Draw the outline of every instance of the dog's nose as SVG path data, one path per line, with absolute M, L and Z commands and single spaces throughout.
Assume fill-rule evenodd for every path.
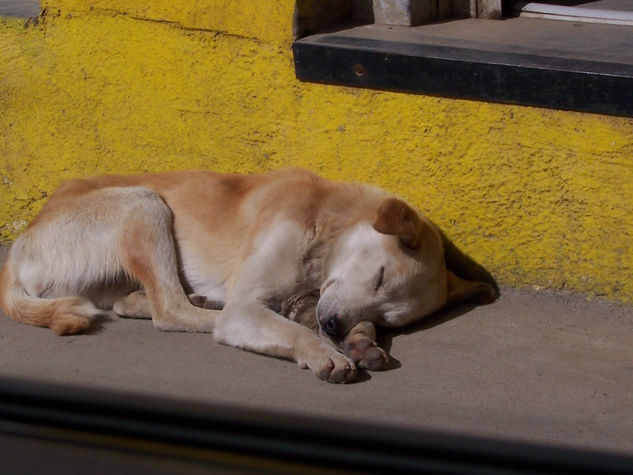
M 336 315 L 324 319 L 326 320 L 320 322 L 323 332 L 332 337 L 336 337 L 340 335 L 342 327 L 340 318 Z

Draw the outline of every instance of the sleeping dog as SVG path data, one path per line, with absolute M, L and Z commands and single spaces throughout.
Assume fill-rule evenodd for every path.
M 490 275 L 460 252 L 436 226 L 402 200 L 376 188 L 360 184 L 331 182 L 302 169 L 289 169 L 255 175 L 227 175 L 204 171 L 84 178 L 67 181 L 51 197 L 37 217 L 13 245 L 0 275 L 0 306 L 13 319 L 33 325 L 49 327 L 62 336 L 87 330 L 94 318 L 110 310 L 123 317 L 150 318 L 157 329 L 165 331 L 210 332 L 218 342 L 277 357 L 291 359 L 327 381 L 340 383 L 355 380 L 358 368 L 381 369 L 387 361 L 387 355 L 376 343 L 376 326 L 401 327 L 430 314 L 450 302 L 472 300 L 485 304 L 495 300 L 499 292 Z

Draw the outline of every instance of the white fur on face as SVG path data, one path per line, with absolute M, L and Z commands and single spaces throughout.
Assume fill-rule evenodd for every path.
M 327 278 L 322 287 L 317 313 L 320 320 L 337 315 L 343 323 L 343 331 L 347 331 L 360 321 L 366 320 L 388 326 L 403 326 L 431 313 L 445 303 L 446 293 L 443 265 L 433 262 L 425 262 L 422 255 L 416 251 L 403 249 L 397 237 L 383 234 L 376 231 L 369 222 L 361 222 L 353 227 L 339 239 L 334 248 L 326 269 Z

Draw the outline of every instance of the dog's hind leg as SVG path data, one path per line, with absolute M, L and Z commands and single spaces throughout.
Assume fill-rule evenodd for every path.
M 150 303 L 144 289 L 139 289 L 121 298 L 114 303 L 113 310 L 119 316 L 128 318 L 151 319 L 152 317 Z M 194 306 L 206 309 L 219 310 L 223 309 L 224 303 L 208 299 L 204 296 L 196 294 L 189 294 L 188 299 Z
M 122 317 L 145 319 L 152 319 L 150 304 L 144 289 L 139 289 L 121 298 L 114 302 L 112 309 L 116 314 Z
M 172 212 L 158 195 L 148 190 L 144 197 L 136 201 L 136 206 L 129 210 L 122 222 L 122 234 L 119 248 L 120 258 L 124 271 L 142 284 L 146 295 L 149 309 L 154 326 L 159 330 L 170 331 L 211 332 L 220 312 L 196 307 L 189 301 L 179 279 L 176 251 L 172 235 Z M 146 318 L 148 309 L 141 293 L 134 293 L 139 309 L 134 316 Z
M 78 333 L 87 329 L 94 318 L 103 313 L 87 299 L 78 296 L 53 298 L 41 298 L 30 293 L 28 288 L 23 284 L 10 267 L 13 263 L 10 260 L 0 272 L 0 307 L 13 319 L 20 322 L 37 326 L 49 327 L 59 335 L 65 335 Z
M 114 244 L 118 237 L 117 212 L 134 196 L 115 197 L 119 194 L 107 189 L 89 191 L 84 193 L 69 193 L 68 189 L 54 194 L 34 222 L 13 244 L 0 278 L 0 304 L 9 316 L 21 322 L 34 325 L 49 327 L 61 335 L 77 333 L 87 329 L 93 320 L 111 306 L 117 290 L 126 281 L 117 258 Z
M 107 289 L 127 280 L 141 283 L 146 290 L 154 326 L 162 330 L 211 332 L 218 312 L 197 308 L 190 303 L 179 280 L 175 247 L 172 235 L 172 215 L 170 209 L 156 193 L 146 187 L 107 187 L 73 194 L 71 186 L 51 198 L 36 222 L 14 243 L 0 278 L 0 305 L 13 319 L 35 325 L 50 327 L 60 334 L 75 333 L 86 329 L 93 318 L 103 312 L 93 303 L 98 300 L 102 309 L 110 308 L 116 296 L 95 299 L 97 293 L 107 294 Z

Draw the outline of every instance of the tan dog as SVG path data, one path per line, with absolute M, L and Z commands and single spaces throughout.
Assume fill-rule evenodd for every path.
M 451 301 L 474 299 L 484 304 L 497 298 L 497 288 L 488 274 L 458 251 L 433 224 L 402 201 L 376 188 L 357 184 L 330 182 L 302 169 L 291 169 L 256 175 L 223 175 L 201 170 L 132 176 L 108 176 L 71 180 L 60 187 L 28 228 L 14 243 L 0 277 L 0 305 L 11 318 L 29 324 L 49 327 L 62 336 L 87 329 L 92 319 L 110 308 L 123 317 L 151 318 L 156 329 L 167 331 L 213 332 L 216 341 L 256 352 L 291 359 L 331 382 L 347 382 L 356 378 L 356 366 L 378 370 L 387 362 L 387 354 L 375 344 L 375 325 L 402 326 L 423 318 Z

